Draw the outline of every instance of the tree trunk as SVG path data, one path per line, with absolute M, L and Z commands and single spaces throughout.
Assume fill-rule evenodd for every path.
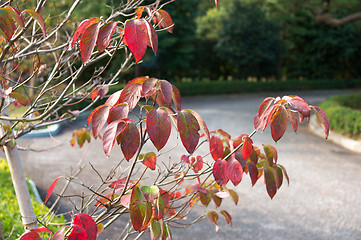
M 18 151 L 16 144 L 13 149 L 7 146 L 3 146 L 3 147 L 11 175 L 13 184 L 15 191 L 19 207 L 23 225 L 25 230 L 29 230 L 37 228 L 37 222 L 36 218 L 31 201 L 25 177 L 23 168 L 20 159 Z M 0 134 L 2 137 L 5 133 L 2 127 L 0 127 Z M 10 125 L 10 123 L 6 121 L 3 121 L 2 124 Z M 6 108 L 4 111 L 7 116 Z

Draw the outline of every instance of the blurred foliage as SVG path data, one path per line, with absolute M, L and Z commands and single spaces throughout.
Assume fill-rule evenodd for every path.
M 0 159 L 0 220 L 3 232 L 5 239 L 18 239 L 21 234 L 23 234 L 24 230 L 19 212 L 19 209 L 15 193 L 14 186 L 13 188 L 11 177 L 7 163 L 5 159 Z M 30 184 L 28 182 L 28 186 L 34 209 L 36 215 L 39 219 L 47 213 L 49 209 L 44 205 L 36 201 L 34 192 Z M 62 223 L 66 220 L 62 217 L 56 217 L 51 221 L 57 223 Z M 51 226 L 50 229 L 56 231 L 58 227 Z
M 330 129 L 331 129 L 341 134 L 349 136 L 356 139 L 361 139 L 361 92 L 356 93 L 348 95 L 336 96 L 331 97 L 322 102 L 320 106 L 327 115 L 330 121 Z

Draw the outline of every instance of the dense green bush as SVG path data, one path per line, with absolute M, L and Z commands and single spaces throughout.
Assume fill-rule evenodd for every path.
M 4 159 L 0 159 L 0 220 L 3 232 L 5 239 L 17 239 L 24 231 L 24 230 L 19 213 L 19 209 L 14 189 L 12 183 L 10 174 L 8 166 Z M 48 212 L 48 208 L 44 205 L 40 203 L 35 200 L 35 195 L 29 183 L 28 186 L 30 193 L 35 213 L 40 218 Z M 55 222 L 64 222 L 64 217 L 58 218 L 58 217 L 52 221 Z
M 341 134 L 349 136 L 356 139 L 361 139 L 361 92 L 349 95 L 339 96 L 330 97 L 320 104 L 320 106 L 325 112 L 327 114 L 330 121 L 330 128 L 335 131 Z

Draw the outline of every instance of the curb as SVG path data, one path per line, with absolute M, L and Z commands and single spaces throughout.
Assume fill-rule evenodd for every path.
M 328 140 L 349 150 L 357 153 L 361 153 L 361 142 L 354 140 L 351 139 L 331 131 L 329 133 Z M 318 125 L 316 116 L 312 115 L 310 119 L 310 122 L 309 127 L 312 131 L 312 133 L 324 138 L 324 133 L 321 127 Z

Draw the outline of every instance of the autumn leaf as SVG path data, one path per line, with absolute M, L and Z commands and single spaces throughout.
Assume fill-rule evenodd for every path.
M 213 175 L 215 179 L 216 182 L 220 185 L 226 185 L 229 180 L 229 178 L 227 172 L 227 161 L 223 159 L 220 159 L 216 161 L 213 166 Z
M 97 232 L 97 226 L 93 218 L 88 215 L 84 213 L 78 213 L 74 216 L 73 225 L 74 226 L 79 226 L 83 228 L 85 230 L 86 234 L 86 240 L 96 240 Z M 68 239 L 70 239 L 70 234 Z
M 88 26 L 85 30 L 81 36 L 80 43 L 80 50 L 82 59 L 84 64 L 86 64 L 89 60 L 93 52 L 94 48 L 96 44 L 99 31 L 99 21 Z
M 97 17 L 92 17 L 94 18 L 87 19 L 82 21 L 79 25 L 79 26 L 74 34 L 71 42 L 70 43 L 70 48 L 72 48 L 78 39 L 84 32 L 87 28 L 89 26 L 95 23 L 98 23 L 101 19 Z
M 173 26 L 174 24 L 172 19 L 169 14 L 165 10 L 159 9 L 155 14 L 156 19 L 159 24 L 159 26 L 165 29 L 169 32 L 172 33 L 173 31 Z
M 62 178 L 63 178 L 65 177 L 61 176 L 57 178 L 53 181 L 48 190 L 45 201 L 44 202 L 45 205 L 46 203 L 50 197 L 50 196 L 52 193 L 58 181 Z
M 146 124 L 149 137 L 154 145 L 156 147 L 158 151 L 164 147 L 168 140 L 171 133 L 171 122 L 169 117 L 166 111 L 162 109 L 156 109 L 158 110 L 153 109 L 147 113 L 147 119 Z
M 150 152 L 145 154 L 143 159 L 142 162 L 145 166 L 149 167 L 151 170 L 155 170 L 157 158 L 156 154 L 154 152 Z
M 37 22 L 41 29 L 43 33 L 43 34 L 45 38 L 46 34 L 45 22 L 43 18 L 40 13 L 39 13 L 34 10 L 30 9 L 27 9 L 22 12 L 26 12 L 30 14 L 33 19 Z
M 98 51 L 103 52 L 109 44 L 110 42 L 110 40 L 114 32 L 117 25 L 117 22 L 113 21 L 111 21 L 100 28 L 96 44 Z
M 320 108 L 316 106 L 312 106 L 312 107 L 315 111 L 318 121 L 322 127 L 324 131 L 325 137 L 327 140 L 329 133 L 329 121 L 327 116 Z
M 138 149 L 140 144 L 140 137 L 139 132 L 135 124 L 131 122 L 128 122 L 121 133 L 119 135 L 120 142 L 121 148 L 122 151 L 126 160 L 128 160 L 132 158 Z
M 208 210 L 207 215 L 209 219 L 215 226 L 216 233 L 217 231 L 218 233 L 219 227 L 217 223 L 218 219 L 218 214 L 214 211 L 209 211 Z
M 283 136 L 287 128 L 288 120 L 287 112 L 284 106 L 281 106 L 274 114 L 271 120 L 271 132 L 273 140 L 276 142 Z
M 189 112 L 185 110 L 183 110 L 177 113 L 177 126 L 183 145 L 189 153 L 193 153 L 198 143 L 200 135 L 199 134 L 200 127 L 196 118 Z

